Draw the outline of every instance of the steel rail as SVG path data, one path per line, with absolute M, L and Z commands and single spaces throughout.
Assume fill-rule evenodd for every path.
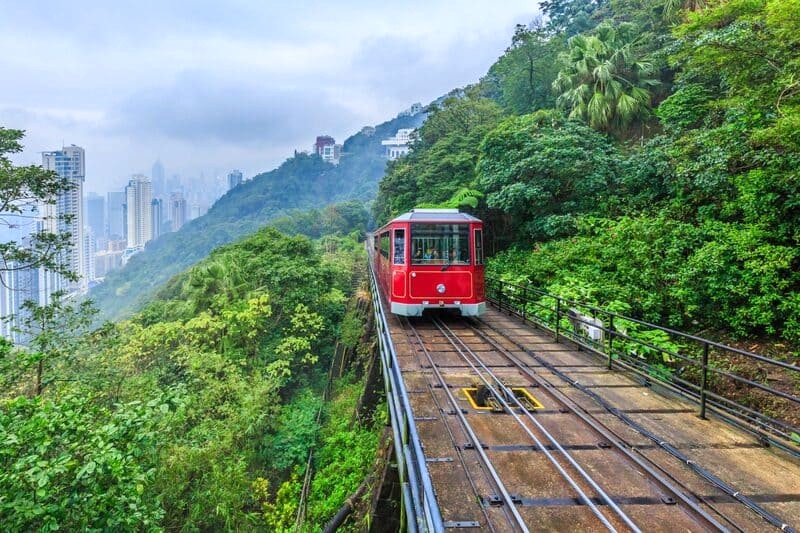
M 479 440 L 473 429 L 462 412 L 456 399 L 448 387 L 445 379 L 434 363 L 433 359 L 424 344 L 417 330 L 409 319 L 405 319 L 411 331 L 416 338 L 433 371 L 451 403 L 465 430 L 474 444 L 475 448 L 497 487 L 520 530 L 525 533 L 529 533 L 529 530 L 498 473 L 495 469 L 491 461 L 482 448 Z
M 635 454 L 618 438 L 616 434 L 594 418 L 589 412 L 579 406 L 570 398 L 556 389 L 550 381 L 534 372 L 508 350 L 503 347 L 479 329 L 470 325 L 471 329 L 494 347 L 519 369 L 550 394 L 553 398 L 580 418 L 590 427 L 648 474 L 668 495 L 681 501 L 704 523 L 709 527 L 721 531 L 728 531 L 725 527 L 717 521 L 669 481 L 654 470 L 647 460 Z M 522 346 L 505 334 L 490 326 L 490 329 L 499 333 L 508 340 L 524 350 Z
M 431 320 L 489 389 L 495 397 L 535 443 L 561 475 L 576 492 L 580 500 L 584 502 L 609 531 L 617 531 L 607 518 L 586 493 L 569 474 L 542 442 L 528 427 L 505 400 L 504 396 L 511 398 L 522 411 L 546 437 L 551 443 L 592 487 L 600 497 L 622 520 L 634 532 L 641 533 L 639 527 L 625 514 L 599 485 L 585 471 L 547 430 L 533 417 L 527 411 L 521 403 L 493 372 L 486 367 L 477 355 L 446 326 L 437 319 Z M 472 357 L 506 394 L 501 395 L 491 384 L 458 346 L 453 339 L 457 340 Z
M 413 531 L 420 529 L 437 533 L 444 533 L 444 525 L 425 459 L 406 388 L 399 369 L 399 364 L 391 337 L 375 272 L 370 261 L 369 270 L 373 309 L 384 380 L 384 384 L 392 425 L 398 467 L 404 495 L 411 494 L 411 501 L 404 497 L 404 507 L 409 520 L 406 526 Z
M 449 425 L 445 421 L 443 423 L 452 443 L 453 443 L 466 477 L 475 496 L 479 499 L 480 495 L 477 486 L 467 467 L 466 460 L 465 462 L 463 451 L 456 441 L 455 436 Z M 480 507 L 486 521 L 487 526 L 492 533 L 496 531 L 484 506 L 480 504 Z M 441 404 L 435 394 L 431 394 L 432 400 L 437 409 L 442 413 L 444 412 Z
M 480 494 L 474 479 L 467 466 L 464 456 L 463 451 L 457 442 L 454 434 L 449 424 L 443 420 L 443 424 L 450 438 L 451 443 L 453 444 L 465 474 L 465 475 L 476 498 L 480 498 Z M 496 531 L 486 510 L 485 506 L 480 505 L 481 511 L 486 521 L 486 525 L 492 533 Z M 431 393 L 432 402 L 436 408 L 440 413 L 444 413 L 444 410 L 439 400 L 435 394 Z
M 668 453 L 685 464 L 695 473 L 737 501 L 775 527 L 786 533 L 798 533 L 798 531 L 781 518 L 766 509 L 744 495 L 738 490 L 710 472 L 681 452 L 664 439 L 643 427 L 621 411 L 610 404 L 595 392 L 584 386 L 540 357 L 531 350 L 527 349 L 515 340 L 508 334 L 477 318 L 476 321 L 487 326 L 524 351 L 540 364 L 561 379 L 590 397 L 599 405 L 630 427 L 659 446 Z

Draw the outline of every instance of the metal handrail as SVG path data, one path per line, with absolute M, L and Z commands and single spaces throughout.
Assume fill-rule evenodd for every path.
M 592 305 L 579 302 L 538 289 L 487 277 L 486 284 L 488 301 L 554 333 L 556 341 L 563 337 L 596 354 L 607 358 L 608 368 L 617 365 L 633 371 L 649 380 L 664 383 L 686 396 L 699 402 L 699 416 L 704 419 L 709 405 L 729 420 L 734 417 L 747 423 L 747 428 L 765 439 L 774 443 L 762 430 L 800 446 L 800 429 L 790 424 L 753 409 L 714 391 L 708 379 L 713 376 L 755 389 L 785 401 L 800 405 L 800 397 L 774 388 L 729 371 L 715 368 L 713 358 L 721 354 L 731 354 L 763 363 L 785 371 L 800 373 L 800 367 L 782 361 L 623 315 Z M 667 356 L 696 368 L 699 373 L 699 383 L 692 383 L 689 376 L 666 375 L 629 348 L 640 346 L 661 357 Z M 655 341 L 638 339 L 635 332 L 624 332 L 615 327 L 615 320 L 619 324 L 623 321 L 648 329 L 667 333 L 672 344 L 679 345 L 680 350 L 658 345 Z M 603 335 L 601 341 L 593 341 L 579 332 L 579 323 L 599 328 Z M 570 307 L 603 320 L 602 324 L 569 314 Z M 681 344 L 698 343 L 699 353 L 694 355 Z M 563 318 L 568 318 L 573 327 L 572 331 L 562 327 Z M 552 307 L 542 300 L 546 298 L 553 301 Z M 775 443 L 784 447 L 785 443 Z
M 407 519 L 406 527 L 410 531 L 416 531 L 444 533 L 444 525 L 414 419 L 414 416 L 402 375 L 384 311 L 376 275 L 372 267 L 372 256 L 370 252 L 370 282 L 379 349 L 384 377 L 384 383 L 391 421 L 399 475 L 402 487 L 403 506 Z

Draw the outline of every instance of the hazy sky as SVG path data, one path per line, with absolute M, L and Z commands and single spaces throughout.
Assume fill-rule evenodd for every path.
M 528 23 L 537 14 L 536 2 L 519 0 L 482 1 L 406 0 L 398 2 L 354 1 L 205 1 L 34 1 L 0 0 L 0 126 L 26 129 L 25 152 L 15 159 L 19 163 L 41 163 L 39 152 L 74 143 L 87 149 L 87 190 L 104 192 L 121 186 L 133 172 L 149 173 L 153 161 L 160 157 L 170 175 L 223 174 L 240 167 L 247 176 L 273 168 L 297 149 L 308 149 L 317 134 L 331 134 L 340 142 L 363 126 L 382 122 L 416 101 L 426 103 L 449 90 L 477 80 L 508 45 L 515 23 Z

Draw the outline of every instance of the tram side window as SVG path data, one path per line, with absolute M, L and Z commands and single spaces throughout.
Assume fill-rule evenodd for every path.
M 465 224 L 429 224 L 417 223 L 412 225 L 411 232 L 411 252 L 413 265 L 470 265 L 469 227 Z
M 405 264 L 405 229 L 395 229 L 394 232 L 394 256 L 393 260 L 394 264 Z
M 474 233 L 475 239 L 475 265 L 482 265 L 484 262 L 484 252 L 482 234 L 482 229 L 476 229 Z
M 389 258 L 389 232 L 385 232 L 380 235 L 380 252 L 385 258 Z

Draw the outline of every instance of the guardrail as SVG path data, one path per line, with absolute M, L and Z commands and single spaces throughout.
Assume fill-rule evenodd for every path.
M 444 532 L 444 526 L 415 423 L 407 391 L 401 373 L 382 303 L 382 299 L 372 265 L 370 253 L 370 282 L 378 343 L 383 372 L 386 396 L 390 414 L 399 475 L 402 488 L 402 508 L 404 513 L 406 530 L 414 532 Z
M 725 395 L 725 391 L 756 391 L 775 405 L 790 410 L 800 404 L 800 397 L 756 380 L 760 378 L 765 382 L 771 371 L 784 374 L 790 383 L 800 383 L 800 367 L 781 361 L 636 319 L 549 293 L 533 287 L 486 278 L 487 299 L 501 310 L 506 310 L 551 332 L 557 342 L 563 337 L 606 359 L 608 368 L 619 366 L 643 376 L 647 382 L 657 381 L 699 403 L 699 417 L 705 418 L 707 409 L 711 408 L 722 417 L 755 433 L 763 440 L 780 446 L 796 454 L 800 454 L 800 429 L 787 421 L 776 418 Z M 730 368 L 740 359 L 753 362 L 759 376 L 745 376 L 719 367 L 723 362 Z M 780 436 L 786 442 L 777 442 L 769 436 Z

